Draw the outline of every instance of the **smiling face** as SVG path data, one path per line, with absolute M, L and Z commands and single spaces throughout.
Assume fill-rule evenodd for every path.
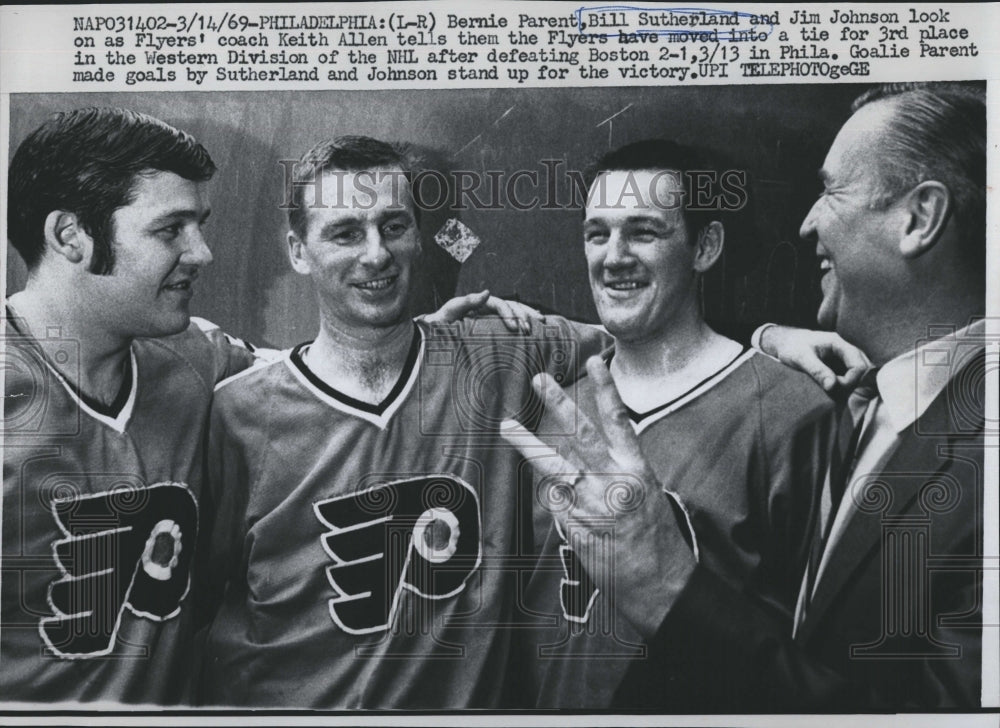
M 397 325 L 406 319 L 413 269 L 421 250 L 418 230 L 408 183 L 400 169 L 380 169 L 360 172 L 330 171 L 321 177 L 322 206 L 308 211 L 305 240 L 293 232 L 289 233 L 290 257 L 295 271 L 311 276 L 318 290 L 322 322 L 343 331 L 355 332 Z M 306 207 L 314 205 L 314 200 L 306 200 Z
M 608 171 L 595 180 L 587 205 L 584 226 L 584 237 L 591 289 L 601 322 L 617 340 L 640 343 L 668 335 L 675 321 L 697 309 L 695 294 L 697 275 L 695 264 L 696 249 L 683 218 L 680 180 L 676 173 L 645 171 Z
M 213 260 L 202 234 L 202 228 L 210 212 L 203 183 L 191 181 L 171 172 L 152 171 L 137 177 L 133 186 L 132 202 L 114 212 L 111 219 L 111 236 L 115 263 L 108 275 L 86 274 L 85 289 L 80 292 L 91 302 L 90 308 L 110 332 L 123 337 L 158 337 L 178 333 L 188 326 L 190 318 L 189 305 L 200 269 Z
M 805 240 L 814 240 L 823 275 L 821 282 L 823 297 L 817 316 L 820 326 L 838 331 L 847 340 L 860 345 L 866 338 L 865 334 L 891 303 L 901 266 L 898 245 L 905 223 L 902 206 L 898 201 L 887 205 L 876 204 L 879 191 L 877 172 L 872 160 L 877 157 L 881 135 L 893 109 L 892 102 L 878 101 L 863 107 L 845 124 L 833 143 L 820 173 L 824 190 L 802 223 L 800 234 Z

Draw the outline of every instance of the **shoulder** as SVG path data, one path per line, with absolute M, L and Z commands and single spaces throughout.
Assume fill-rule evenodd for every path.
M 766 355 L 756 352 L 747 362 L 755 377 L 759 396 L 778 406 L 787 407 L 795 411 L 826 410 L 833 408 L 833 402 L 818 384 L 808 375 L 793 369 Z
M 264 389 L 273 386 L 274 379 L 287 370 L 286 361 L 291 354 L 291 350 L 283 350 L 276 357 L 265 360 L 261 359 L 254 362 L 252 366 L 222 380 L 214 386 L 215 396 L 218 401 L 238 399 L 252 397 L 259 397 Z
M 219 328 L 201 319 L 192 318 L 186 329 L 174 335 L 154 338 L 137 338 L 134 342 L 134 347 L 149 357 L 184 361 L 197 368 L 207 376 L 213 374 L 217 358 L 216 353 L 220 345 L 219 339 L 224 336 Z M 225 346 L 232 345 L 227 342 Z
M 195 376 L 204 388 L 210 392 L 216 379 L 216 367 L 210 344 L 197 327 L 192 324 L 185 330 L 172 336 L 153 338 L 138 338 L 133 341 L 132 347 L 138 361 L 140 371 L 159 378 L 169 375 L 176 376 L 184 372 Z
M 808 431 L 821 436 L 832 420 L 835 407 L 833 400 L 808 375 L 789 368 L 780 362 L 760 353 L 755 353 L 747 363 L 754 380 L 756 404 L 755 409 L 759 418 L 759 428 L 766 441 L 775 446 L 783 447 L 791 436 L 797 437 Z
M 290 353 L 290 350 L 281 352 L 279 357 L 269 360 L 258 360 L 250 367 L 215 384 L 212 409 L 214 418 L 259 420 L 267 402 L 271 401 L 274 393 L 290 374 L 286 361 Z
M 172 358 L 177 361 L 182 361 L 194 369 L 211 387 L 220 380 L 253 364 L 259 358 L 251 344 L 227 334 L 214 324 L 193 316 L 188 326 L 184 331 L 171 336 L 156 338 L 137 339 L 135 345 L 148 356 Z

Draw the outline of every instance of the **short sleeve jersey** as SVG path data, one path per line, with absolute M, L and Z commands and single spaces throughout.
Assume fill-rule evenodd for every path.
M 83 397 L 58 371 L 72 373 L 80 360 L 77 343 L 50 330 L 44 347 L 10 313 L 5 321 L 5 365 L 2 569 L 2 628 L 0 632 L 0 694 L 3 700 L 47 703 L 103 701 L 131 703 L 172 704 L 188 699 L 192 628 L 191 568 L 200 518 L 204 436 L 214 383 L 252 364 L 251 351 L 205 322 L 195 321 L 181 334 L 158 339 L 137 339 L 132 343 L 124 387 L 116 403 L 106 408 Z
M 695 535 L 697 558 L 734 587 L 759 599 L 780 619 L 790 621 L 807 548 L 815 484 L 822 481 L 830 440 L 830 400 L 810 379 L 750 349 L 681 396 L 648 412 L 628 412 L 644 453 L 663 487 L 678 496 Z M 617 595 L 598 592 L 573 550 L 573 535 L 552 527 L 526 598 L 536 618 L 527 659 L 536 674 L 538 707 L 652 709 L 670 712 L 670 706 L 658 703 L 658 682 L 669 678 L 628 623 L 614 608 Z M 592 383 L 585 378 L 578 383 L 578 401 L 583 411 L 595 417 Z M 608 487 L 610 503 L 623 511 L 636 506 L 634 495 Z M 567 505 L 541 492 L 535 500 L 553 509 Z M 614 569 L 629 569 L 625 563 L 610 566 Z
M 441 326 L 417 322 L 408 359 L 393 391 L 377 406 L 351 399 L 313 375 L 303 362 L 303 345 L 288 352 L 282 360 L 250 370 L 218 387 L 210 426 L 211 487 L 219 502 L 209 569 L 224 595 L 206 641 L 205 702 L 221 705 L 353 709 L 445 709 L 507 705 L 505 680 L 516 608 L 516 578 L 532 542 L 530 501 L 518 490 L 519 472 L 527 467 L 516 450 L 497 436 L 503 419 L 537 420 L 538 406 L 531 393 L 531 376 L 543 370 L 566 382 L 584 354 L 597 352 L 605 339 L 592 331 L 582 350 L 573 327 L 563 319 L 547 318 L 526 335 L 509 333 L 497 319 L 482 319 Z

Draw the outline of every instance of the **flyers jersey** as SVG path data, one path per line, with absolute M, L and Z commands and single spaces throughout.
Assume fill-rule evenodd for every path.
M 49 340 L 40 343 L 10 314 L 5 322 L 5 365 L 2 568 L 2 624 L 0 628 L 0 695 L 4 701 L 32 702 L 99 701 L 170 704 L 186 700 L 189 690 L 192 603 L 190 578 L 200 518 L 204 435 L 214 383 L 250 365 L 254 358 L 248 349 L 205 322 L 193 321 L 187 330 L 172 337 L 134 340 L 119 400 L 106 408 L 83 397 L 52 364 L 72 376 L 80 356 L 76 342 L 49 330 Z
M 578 344 L 578 331 L 561 318 L 533 322 L 530 335 L 512 334 L 495 318 L 432 326 L 417 321 L 408 359 L 393 391 L 377 406 L 351 399 L 314 376 L 303 361 L 304 345 L 290 351 L 280 362 L 259 366 L 218 386 L 210 426 L 211 490 L 218 500 L 211 561 L 215 584 L 226 592 L 206 640 L 205 701 L 216 705 L 354 709 L 413 709 L 486 708 L 509 704 L 505 688 L 517 604 L 516 575 L 531 564 L 523 557 L 532 541 L 530 500 L 518 491 L 519 472 L 526 467 L 516 450 L 497 436 L 504 418 L 538 419 L 530 383 L 532 375 L 545 370 L 566 383 L 584 355 L 597 352 L 607 339 L 590 329 Z
M 697 540 L 697 558 L 739 591 L 755 595 L 780 619 L 790 622 L 807 546 L 814 483 L 822 482 L 830 439 L 830 400 L 809 378 L 764 355 L 748 349 L 681 396 L 647 412 L 628 411 L 643 450 L 662 486 L 678 495 Z M 649 654 L 641 639 L 615 610 L 616 595 L 598 592 L 573 549 L 574 535 L 552 528 L 527 596 L 529 610 L 539 615 L 528 661 L 537 670 L 538 707 L 652 709 L 669 712 L 676 707 L 658 702 L 673 674 L 658 658 Z M 591 381 L 585 378 L 578 383 L 578 400 L 585 413 L 595 416 Z M 617 500 L 623 510 L 631 506 L 627 499 Z M 612 568 L 626 570 L 629 564 L 614 564 Z

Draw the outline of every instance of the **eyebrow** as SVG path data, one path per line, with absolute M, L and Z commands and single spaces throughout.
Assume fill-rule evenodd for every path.
M 637 215 L 630 215 L 625 220 L 625 224 L 648 223 L 652 222 L 667 228 L 674 223 L 662 219 L 658 214 L 651 212 L 647 214 Z M 599 215 L 594 217 L 585 217 L 584 224 L 596 224 L 604 221 L 604 217 Z
M 202 224 L 207 220 L 211 213 L 211 207 L 201 211 L 194 209 L 182 208 L 168 211 L 154 218 L 149 223 L 150 227 L 155 227 L 178 220 L 193 220 Z
M 360 225 L 362 221 L 360 217 L 352 216 L 333 221 L 328 222 L 317 230 L 317 235 L 321 237 L 327 237 L 341 229 Z
M 412 221 L 415 219 L 414 214 L 407 208 L 401 208 L 397 209 L 386 210 L 379 216 L 378 221 L 383 222 L 392 219 L 401 218 L 405 218 Z

